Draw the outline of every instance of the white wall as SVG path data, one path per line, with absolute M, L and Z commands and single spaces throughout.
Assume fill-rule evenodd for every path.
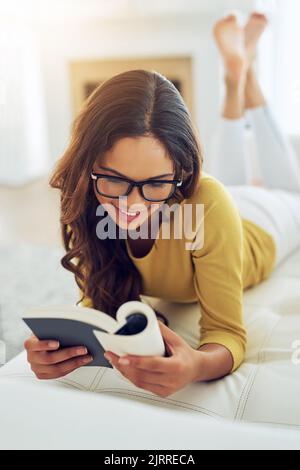
M 199 127 L 204 146 L 207 142 L 209 134 L 215 123 L 220 105 L 219 80 L 219 61 L 216 49 L 211 34 L 211 28 L 214 18 L 207 14 L 198 14 L 169 18 L 156 18 L 144 20 L 92 21 L 65 24 L 56 22 L 51 24 L 45 23 L 39 30 L 40 43 L 47 104 L 48 124 L 51 158 L 54 162 L 58 158 L 67 144 L 72 120 L 72 108 L 70 92 L 70 81 L 68 63 L 73 60 L 129 57 L 135 58 L 149 56 L 188 55 L 192 56 L 194 63 L 194 88 L 196 125 Z
M 276 1 L 236 0 L 177 0 L 171 4 L 161 0 L 147 3 L 147 9 L 142 6 L 146 4 L 138 0 L 131 0 L 125 3 L 120 0 L 114 0 L 114 5 L 123 5 L 123 9 L 112 9 L 110 2 L 101 0 L 106 9 L 100 9 L 100 0 L 88 0 L 84 2 L 71 0 L 38 0 L 29 0 L 35 7 L 31 9 L 20 7 L 14 11 L 22 18 L 26 18 L 37 35 L 40 52 L 46 107 L 46 114 L 49 148 L 49 162 L 50 168 L 61 155 L 68 144 L 72 120 L 73 120 L 69 70 L 68 66 L 70 61 L 86 59 L 117 58 L 135 58 L 149 56 L 191 55 L 193 59 L 193 68 L 195 107 L 195 122 L 199 129 L 204 149 L 207 154 L 209 140 L 220 113 L 222 96 L 220 60 L 211 33 L 213 23 L 219 17 L 234 7 L 241 7 L 246 14 L 257 4 L 264 4 L 270 8 Z M 276 113 L 276 89 L 274 77 L 274 44 L 270 35 L 265 37 L 265 54 L 260 64 L 260 70 L 264 87 L 268 98 L 274 102 Z M 18 0 L 14 0 L 6 3 L 8 11 Z M 18 4 L 25 6 L 25 0 Z
M 87 14 L 82 21 L 78 19 L 78 15 L 73 18 L 47 19 L 36 21 L 35 28 L 38 33 L 41 52 L 46 98 L 48 128 L 50 151 L 50 161 L 54 162 L 61 155 L 68 143 L 71 125 L 73 117 L 69 70 L 68 65 L 70 61 L 85 59 L 118 58 L 134 58 L 152 56 L 190 55 L 193 59 L 193 68 L 195 107 L 195 120 L 200 132 L 204 149 L 207 154 L 209 140 L 220 113 L 223 92 L 221 85 L 221 67 L 219 57 L 211 33 L 214 21 L 238 3 L 234 0 L 230 1 L 218 0 L 219 3 L 201 2 L 202 7 L 186 13 L 181 12 L 173 15 L 167 12 L 161 15 L 134 15 L 122 18 L 92 19 Z M 278 109 L 276 97 L 275 74 L 275 46 L 274 28 L 279 20 L 275 15 L 271 16 L 271 26 L 262 43 L 263 56 L 259 66 L 264 90 L 276 113 Z M 243 3 L 244 14 L 249 12 L 254 1 L 248 0 Z M 267 6 L 271 7 L 272 2 L 268 0 Z
M 45 171 L 48 165 L 48 149 L 45 102 L 44 103 L 43 80 L 41 76 L 40 63 L 36 38 L 30 26 L 17 22 L 6 23 L 0 16 L 0 184 L 18 185 L 37 177 Z

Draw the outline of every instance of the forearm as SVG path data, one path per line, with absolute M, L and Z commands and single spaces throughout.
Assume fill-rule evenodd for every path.
M 196 352 L 195 361 L 195 377 L 194 381 L 207 381 L 215 379 L 220 378 L 226 375 L 232 370 L 233 364 L 233 359 L 232 355 L 228 349 L 224 346 L 219 344 L 213 343 L 202 345 Z

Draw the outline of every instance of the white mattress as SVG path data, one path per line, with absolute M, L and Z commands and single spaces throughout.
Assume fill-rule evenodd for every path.
M 208 383 L 193 384 L 167 398 L 163 399 L 127 383 L 115 375 L 113 370 L 103 370 L 90 382 L 89 391 L 82 391 L 75 372 L 60 381 L 40 381 L 35 378 L 28 365 L 24 352 L 0 369 L 0 448 L 77 448 L 136 449 L 246 448 L 300 448 L 300 354 L 295 350 L 300 348 L 300 249 L 276 269 L 266 281 L 244 293 L 245 316 L 248 333 L 248 347 L 245 361 L 236 372 L 222 379 Z M 198 338 L 199 304 L 172 304 L 156 299 L 145 298 L 168 317 L 171 327 L 185 338 L 191 345 L 196 345 Z

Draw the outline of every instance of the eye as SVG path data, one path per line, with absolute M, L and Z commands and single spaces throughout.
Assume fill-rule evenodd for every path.
M 106 179 L 105 180 L 115 184 L 124 184 L 124 181 L 121 179 L 119 179 L 113 176 L 107 175 L 109 176 L 107 176 L 102 179 Z
M 163 187 L 165 183 L 156 182 L 153 182 L 149 183 L 152 187 Z
M 120 180 L 112 179 L 110 179 L 108 180 L 114 184 L 124 184 L 124 182 Z

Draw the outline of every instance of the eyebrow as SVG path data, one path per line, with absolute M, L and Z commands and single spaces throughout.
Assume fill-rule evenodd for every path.
M 101 168 L 105 170 L 107 170 L 116 174 L 122 177 L 130 179 L 129 177 L 119 172 L 118 171 L 108 167 L 100 166 L 98 167 Z M 167 176 L 173 176 L 173 173 L 170 173 L 166 174 L 159 175 L 152 177 L 148 178 L 149 180 L 161 178 Z

